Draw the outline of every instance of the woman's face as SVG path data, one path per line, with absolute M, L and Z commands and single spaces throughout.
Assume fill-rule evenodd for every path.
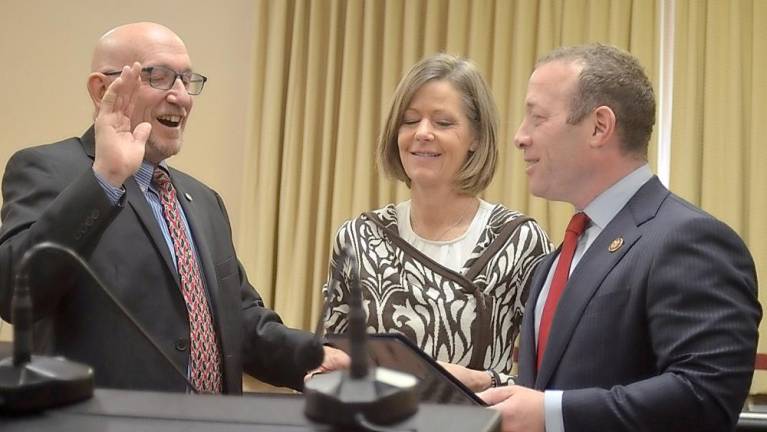
M 464 112 L 461 94 L 446 80 L 434 80 L 426 83 L 415 93 L 401 120 L 398 136 L 399 155 L 406 174 L 411 180 L 411 188 L 427 188 L 442 187 L 453 184 L 456 174 L 465 162 L 470 151 L 474 151 L 477 146 L 471 124 Z

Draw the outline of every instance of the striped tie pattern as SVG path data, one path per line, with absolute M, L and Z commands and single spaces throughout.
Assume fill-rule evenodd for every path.
M 153 180 L 159 189 L 163 215 L 168 226 L 176 254 L 177 267 L 181 283 L 181 290 L 186 304 L 190 327 L 190 352 L 191 356 L 190 379 L 198 392 L 205 393 L 222 393 L 221 359 L 207 299 L 204 290 L 199 267 L 178 208 L 175 189 L 167 173 L 159 167 L 154 170 Z

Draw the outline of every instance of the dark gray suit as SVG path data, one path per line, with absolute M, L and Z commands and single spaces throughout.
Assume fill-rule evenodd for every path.
M 671 193 L 654 177 L 639 190 L 594 241 L 571 274 L 553 321 L 547 348 L 540 371 L 536 371 L 534 313 L 525 314 L 520 345 L 519 383 L 538 390 L 550 389 L 564 390 L 562 404 L 565 431 L 733 431 L 752 379 L 761 309 L 757 299 L 755 269 L 750 253 L 739 237 L 729 227 Z M 541 263 L 533 280 L 526 310 L 533 311 L 555 253 Z M 609 245 L 616 238 L 623 238 L 624 244 L 615 252 L 609 252 Z
M 93 173 L 94 137 L 92 127 L 82 137 L 19 151 L 8 162 L 3 180 L 2 226 L 0 230 L 0 311 L 6 320 L 10 319 L 10 299 L 16 265 L 24 252 L 34 244 L 46 240 L 69 246 L 83 256 L 116 296 L 160 344 L 182 371 L 189 370 L 189 325 L 176 271 L 156 219 L 133 177 L 125 182 L 126 192 L 118 206 L 112 206 Z M 223 359 L 224 393 L 241 393 L 242 369 L 267 382 L 301 388 L 304 371 L 294 357 L 295 349 L 310 340 L 311 334 L 286 328 L 275 313 L 263 307 L 262 300 L 249 283 L 234 251 L 228 217 L 220 196 L 194 178 L 171 168 L 170 174 L 190 226 L 200 260 Z M 37 265 L 32 281 L 35 312 L 49 333 L 40 335 L 45 349 L 94 366 L 97 386 L 119 388 L 174 391 L 185 391 L 185 382 L 126 319 L 93 283 L 71 267 L 48 260 Z

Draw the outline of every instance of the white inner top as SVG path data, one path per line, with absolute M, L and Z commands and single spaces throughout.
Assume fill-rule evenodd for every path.
M 400 236 L 417 249 L 441 265 L 454 271 L 460 272 L 477 243 L 482 232 L 488 221 L 494 205 L 480 199 L 479 207 L 467 231 L 455 239 L 444 241 L 427 240 L 417 235 L 413 230 L 410 217 L 411 207 L 411 201 L 409 200 L 400 203 L 396 206 L 398 227 Z

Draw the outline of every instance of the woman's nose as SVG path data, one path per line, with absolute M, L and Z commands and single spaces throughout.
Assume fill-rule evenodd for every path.
M 432 128 L 430 122 L 426 119 L 422 119 L 419 123 L 416 130 L 416 139 L 420 141 L 424 141 L 433 139 L 433 133 Z

